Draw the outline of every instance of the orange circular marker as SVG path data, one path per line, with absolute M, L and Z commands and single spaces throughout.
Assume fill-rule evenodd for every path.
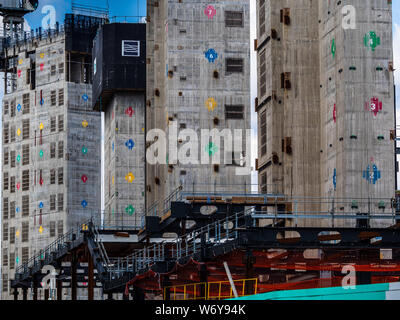
M 214 110 L 217 106 L 218 105 L 215 99 L 213 98 L 209 98 L 207 99 L 205 104 L 209 112 L 214 111 Z
M 128 183 L 132 183 L 135 179 L 135 177 L 132 173 L 128 173 L 125 178 L 128 182 Z

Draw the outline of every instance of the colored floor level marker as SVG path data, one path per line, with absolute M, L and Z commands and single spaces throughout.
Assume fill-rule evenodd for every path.
M 378 180 L 381 179 L 381 172 L 380 172 L 375 164 L 373 164 L 372 167 L 372 169 L 370 165 L 368 165 L 366 170 L 364 171 L 363 172 L 363 178 L 367 180 L 369 184 L 373 184 L 375 185 Z
M 19 65 L 21 65 L 23 64 L 23 59 L 19 59 L 19 63 L 18 61 Z
M 135 177 L 132 173 L 128 173 L 125 177 L 126 181 L 128 181 L 128 183 L 132 183 L 135 179 Z
M 83 122 L 82 120 L 82 126 L 85 128 L 87 128 L 89 124 L 88 123 L 85 119 Z
M 333 58 L 335 58 L 336 48 L 335 38 L 334 40 L 333 38 L 331 46 L 331 51 Z
M 129 140 L 125 143 L 125 144 L 128 149 L 131 150 L 133 149 L 135 145 L 133 140 L 131 139 Z
M 336 104 L 334 104 L 333 113 L 333 118 L 335 124 L 336 122 L 336 118 L 337 120 L 336 115 L 337 111 L 336 106 Z
M 40 71 L 43 71 L 44 69 L 44 64 L 42 64 L 44 63 L 40 64 Z
M 39 233 L 42 234 L 44 230 L 44 229 L 41 225 L 39 228 Z
M 18 182 L 16 186 L 18 191 L 19 191 L 20 187 L 20 183 Z
M 215 111 L 214 110 L 217 106 L 218 105 L 217 101 L 213 98 L 209 98 L 207 99 L 205 104 L 209 112 Z
M 337 170 L 335 169 L 334 168 L 333 181 L 334 190 L 336 190 L 337 182 Z
M 22 109 L 22 108 L 21 104 L 18 104 L 17 106 L 17 110 L 19 113 Z
M 88 150 L 85 146 L 84 148 L 83 146 L 82 151 L 83 154 L 87 154 L 88 152 Z
M 86 183 L 88 181 L 88 177 L 86 175 L 82 175 L 81 179 L 83 183 Z
M 210 63 L 214 63 L 217 58 L 218 58 L 218 53 L 214 50 L 216 49 L 211 48 L 209 49 L 205 52 L 205 56 L 208 60 Z
M 376 97 L 372 97 L 374 98 L 371 98 L 370 102 L 366 102 L 365 104 L 365 108 L 366 110 L 370 110 L 374 115 L 376 117 L 379 112 L 383 110 L 383 102 L 378 100 L 380 99 Z
M 135 208 L 131 205 L 129 205 L 125 210 L 128 215 L 132 216 L 134 214 L 135 210 Z
M 88 204 L 86 200 L 83 200 L 81 203 L 82 207 L 85 208 L 86 208 Z
M 216 10 L 212 5 L 208 5 L 205 10 L 204 12 L 205 14 L 208 18 L 209 19 L 213 19 L 213 18 L 216 14 Z
M 18 129 L 17 132 L 18 138 L 20 136 L 22 132 L 21 133 L 21 129 Z
M 125 110 L 125 114 L 130 117 L 132 117 L 134 115 L 134 111 L 132 107 L 130 107 Z
M 210 155 L 208 156 L 213 156 L 217 151 L 218 153 L 218 147 L 212 142 L 210 142 L 206 147 L 205 151 Z
M 16 237 L 19 237 L 20 233 L 20 231 L 18 229 L 16 232 Z
M 20 70 L 17 71 L 18 78 L 20 78 L 22 74 L 22 71 Z
M 369 33 L 365 34 L 364 39 L 364 44 L 367 48 L 371 48 L 372 51 L 375 51 L 375 48 L 380 45 L 381 41 L 380 37 L 378 37 L 374 31 L 370 31 Z

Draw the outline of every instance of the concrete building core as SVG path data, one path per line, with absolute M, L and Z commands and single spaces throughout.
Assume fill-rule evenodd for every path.
M 259 186 L 261 192 L 279 192 L 293 198 L 293 205 L 298 213 L 313 214 L 348 214 L 352 215 L 392 213 L 391 199 L 394 198 L 395 180 L 394 130 L 395 126 L 391 3 L 383 0 L 372 2 L 364 1 L 353 1 L 349 7 L 345 2 L 288 0 L 280 1 L 257 0 L 257 35 L 256 48 L 258 56 L 258 97 L 257 102 L 259 142 L 258 158 Z M 373 220 L 368 225 L 379 227 L 391 225 L 391 220 Z M 309 227 L 313 224 L 332 226 L 332 219 L 307 221 Z M 354 225 L 356 220 L 342 221 L 345 226 Z M 354 21 L 356 28 L 350 27 Z M 360 224 L 368 224 L 367 219 Z
M 96 110 L 105 111 L 105 224 L 117 226 L 141 227 L 144 222 L 145 206 L 145 116 L 146 110 L 145 106 L 146 52 L 146 24 L 114 23 L 105 25 L 100 29 L 96 37 L 93 50 L 94 80 L 93 85 L 94 99 L 93 103 Z
M 243 159 L 247 157 L 248 167 L 250 152 L 245 150 L 250 141 L 245 142 L 245 131 L 250 128 L 250 44 L 249 1 L 221 1 L 212 5 L 205 1 L 188 1 L 182 2 L 149 0 L 147 4 L 147 103 L 147 130 L 160 129 L 166 133 L 167 140 L 174 126 L 177 132 L 173 140 L 178 140 L 175 147 L 168 146 L 165 164 L 147 164 L 147 201 L 148 207 L 169 196 L 180 186 L 187 192 L 230 192 L 243 193 L 251 191 L 250 175 L 236 175 L 236 169 L 243 165 Z M 210 140 L 204 144 L 200 143 L 201 129 L 218 130 L 226 129 L 233 135 L 233 129 L 242 129 L 242 152 L 233 153 L 232 147 L 227 144 Z M 193 142 L 193 137 L 188 138 L 187 128 L 195 131 L 199 140 L 198 147 L 187 152 L 186 156 L 198 160 L 185 165 L 181 158 L 176 161 L 174 153 L 182 149 L 189 141 Z M 224 156 L 233 157 L 234 161 L 229 164 L 224 164 Z M 211 159 L 218 153 L 221 157 L 219 164 Z M 202 164 L 201 159 L 206 154 L 210 163 Z M 157 141 L 149 139 L 147 151 Z M 162 204 L 158 209 L 162 211 Z
M 9 283 L 17 268 L 32 256 L 37 255 L 49 244 L 69 230 L 80 225 L 92 217 L 99 217 L 101 213 L 101 115 L 92 111 L 91 58 L 91 51 L 87 51 L 71 38 L 73 34 L 78 34 L 83 42 L 91 43 L 94 36 L 93 29 L 105 21 L 101 19 L 89 19 L 86 24 L 77 24 L 77 20 L 86 20 L 83 16 L 67 15 L 64 28 L 39 34 L 27 40 L 14 43 L 5 49 L 4 65 L 6 90 L 3 102 L 3 133 L 2 240 L 2 299 L 10 298 Z

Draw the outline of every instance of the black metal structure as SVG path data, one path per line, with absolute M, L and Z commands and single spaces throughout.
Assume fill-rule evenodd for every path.
M 99 31 L 94 41 L 93 54 L 93 66 L 94 70 L 93 89 L 94 110 L 103 111 L 110 101 L 114 93 L 118 91 L 132 91 L 145 92 L 146 84 L 146 24 L 136 23 L 114 23 L 103 25 Z

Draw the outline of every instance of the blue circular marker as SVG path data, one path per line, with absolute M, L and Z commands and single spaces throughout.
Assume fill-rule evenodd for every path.
M 41 99 L 40 101 L 40 105 L 43 105 L 44 103 L 44 99 Z
M 213 64 L 218 57 L 218 53 L 215 50 L 211 48 L 212 49 L 208 49 L 205 53 L 205 57 L 209 60 L 210 64 L 212 62 Z
M 129 140 L 125 143 L 125 144 L 128 149 L 131 150 L 133 149 L 135 145 L 133 140 L 131 139 Z
M 82 97 L 82 98 L 85 102 L 88 101 L 89 98 L 87 94 L 84 94 Z
M 39 205 L 39 209 L 42 209 L 44 205 L 43 206 L 43 202 L 40 202 Z
M 87 204 L 86 200 L 83 200 L 81 203 L 82 207 L 85 208 L 87 207 L 88 203 Z
M 20 112 L 22 108 L 23 107 L 19 104 L 18 103 L 17 108 L 18 112 Z
M 18 207 L 16 207 L 16 213 L 19 213 L 20 212 L 20 208 Z

